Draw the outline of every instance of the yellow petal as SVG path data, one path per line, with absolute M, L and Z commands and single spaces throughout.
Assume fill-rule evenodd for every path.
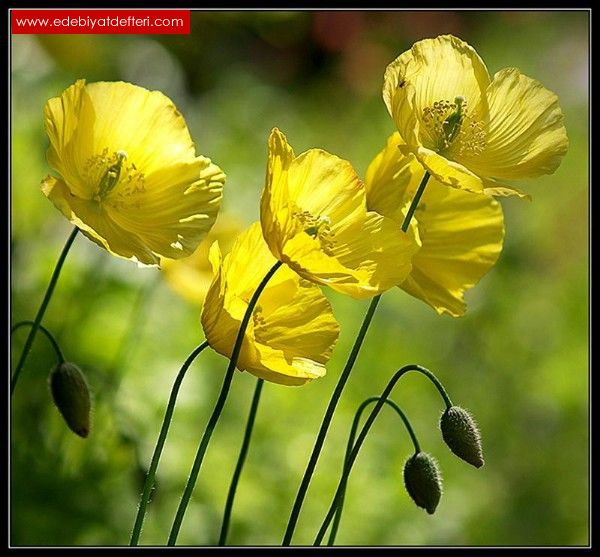
M 161 260 L 161 268 L 168 285 L 177 293 L 189 302 L 200 305 L 203 303 L 214 273 L 220 264 L 220 253 L 212 256 L 214 262 L 210 261 L 210 248 L 217 241 L 226 253 L 230 251 L 236 238 L 243 228 L 238 220 L 225 214 L 220 213 L 212 229 L 191 256 L 179 259 L 169 259 L 165 258 Z
M 405 144 L 398 132 L 394 132 L 388 139 L 385 148 L 370 162 L 365 175 L 365 185 L 367 204 L 368 208 L 393 219 L 401 224 L 404 219 L 407 196 L 413 196 L 426 171 L 422 167 L 414 162 L 415 158 L 412 153 L 404 151 Z
M 276 288 L 270 289 L 269 298 L 274 298 L 277 303 L 269 307 L 268 300 L 261 302 L 262 313 L 266 325 L 255 328 L 255 337 L 260 343 L 274 348 L 283 350 L 288 358 L 304 358 L 309 353 L 312 359 L 323 364 L 330 358 L 339 333 L 339 325 L 333 316 L 331 306 L 318 287 L 307 281 L 294 281 L 295 285 L 289 284 L 285 285 L 286 290 L 281 290 L 278 300 Z
M 479 155 L 459 158 L 459 160 L 473 171 L 484 176 L 507 180 L 527 178 L 553 173 L 559 165 L 568 148 L 568 140 L 557 96 L 545 88 L 539 82 L 521 74 L 516 68 L 505 68 L 497 73 L 487 91 L 487 100 L 489 107 L 489 122 L 485 140 L 485 150 Z
M 119 224 L 115 222 L 103 207 L 92 201 L 82 200 L 72 195 L 64 182 L 53 177 L 49 176 L 42 182 L 42 191 L 72 224 L 76 226 L 90 239 L 114 255 L 137 261 L 146 265 L 155 265 L 159 263 L 159 259 L 144 243 L 137 235 L 122 228 Z
M 412 270 L 401 286 L 408 293 L 426 302 L 440 313 L 445 312 L 455 316 L 462 315 L 465 310 L 463 295 L 465 290 L 474 286 L 485 273 L 492 267 L 501 251 L 504 231 L 502 212 L 499 204 L 488 196 L 469 193 L 453 188 L 449 188 L 432 178 L 428 183 L 414 216 L 422 248 L 412 257 Z M 389 138 L 385 148 L 374 159 L 369 166 L 366 176 L 367 200 L 369 207 L 394 219 L 399 224 L 403 222 L 407 206 L 412 200 L 423 174 L 423 169 L 413 155 L 403 155 L 398 148 L 399 137 L 397 133 Z
M 325 364 L 329 358 L 339 333 L 339 327 L 331 311 L 331 307 L 317 286 L 302 279 L 289 268 L 281 266 L 262 292 L 245 335 L 237 367 L 264 379 L 286 385 L 299 385 L 325 374 Z M 276 261 L 262 237 L 261 223 L 256 223 L 239 236 L 230 253 L 221 262 L 219 246 L 213 245 L 210 251 L 211 264 L 218 267 L 205 301 L 202 316 L 202 324 L 208 342 L 217 351 L 230 357 L 240 324 L 250 298 L 265 275 Z
M 106 147 L 109 152 L 124 150 L 136 164 L 146 175 L 171 165 L 174 160 L 191 161 L 195 156 L 194 144 L 190 135 L 185 121 L 171 100 L 159 91 L 149 91 L 145 88 L 122 82 L 99 82 L 90 84 L 85 89 L 95 115 L 94 130 L 94 151 L 99 152 Z
M 445 312 L 456 317 L 465 313 L 466 307 L 463 295 L 466 290 L 473 287 L 494 265 L 502 249 L 504 230 L 501 205 L 491 197 L 469 193 L 449 188 L 435 181 L 429 183 L 415 216 L 417 220 L 422 247 L 412 260 L 413 268 L 408 278 L 400 287 L 429 304 L 440 314 Z
M 416 154 L 418 160 L 429 173 L 436 179 L 446 185 L 454 188 L 476 193 L 483 193 L 485 185 L 483 179 L 458 162 L 448 159 L 437 153 L 431 150 L 422 147 L 417 149 Z
M 225 176 L 221 170 L 208 159 L 200 157 L 191 163 L 182 163 L 161 169 L 147 177 L 144 190 L 121 198 L 118 189 L 107 198 L 108 210 L 112 218 L 124 228 L 138 235 L 152 251 L 164 257 L 175 259 L 190 256 L 212 227 L 220 207 Z
M 48 163 L 64 177 L 74 195 L 83 199 L 90 198 L 94 193 L 90 185 L 86 182 L 84 170 L 94 153 L 93 132 L 93 126 L 95 115 L 89 101 L 89 97 L 84 95 L 85 87 L 85 80 L 78 80 L 75 84 L 66 89 L 61 96 L 50 99 L 44 107 L 44 121 L 46 132 L 50 140 L 50 146 L 47 153 Z M 90 124 L 82 128 L 78 125 L 82 119 L 87 120 Z
M 270 163 L 261 203 L 261 220 L 264 236 L 273 254 L 308 280 L 328 285 L 337 290 L 357 298 L 373 297 L 405 279 L 410 269 L 410 257 L 419 248 L 412 231 L 406 234 L 392 221 L 380 215 L 367 212 L 365 190 L 350 163 L 319 149 L 312 149 L 295 158 L 283 135 L 278 131 L 270 142 Z
M 149 264 L 157 264 L 161 257 L 180 258 L 191 254 L 212 226 L 219 208 L 225 174 L 206 157 L 195 157 L 195 149 L 183 117 L 164 94 L 123 82 L 101 82 L 86 85 L 84 80 L 79 80 L 59 97 L 48 100 L 45 109 L 45 125 L 50 141 L 47 160 L 62 176 L 61 187 L 55 186 L 52 180 L 46 182 L 45 191 L 68 218 L 75 222 L 95 241 L 113 254 Z
M 424 108 L 432 108 L 434 103 L 442 101 L 453 102 L 456 97 L 461 96 L 465 99 L 467 108 L 477 106 L 489 83 L 489 76 L 484 63 L 472 47 L 465 42 L 451 35 L 443 35 L 432 39 L 426 39 L 415 43 L 411 49 L 403 53 L 387 67 L 384 78 L 383 97 L 389 112 L 403 138 L 411 148 L 415 149 L 420 145 L 434 150 L 437 142 L 424 124 L 422 116 Z

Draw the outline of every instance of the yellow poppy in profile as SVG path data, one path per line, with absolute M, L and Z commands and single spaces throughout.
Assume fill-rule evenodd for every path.
M 443 184 L 468 191 L 498 195 L 523 195 L 505 181 L 518 180 L 553 173 L 559 165 L 568 148 L 568 140 L 557 96 L 535 80 L 523 75 L 517 68 L 505 68 L 496 73 L 491 81 L 485 65 L 474 49 L 465 42 L 451 35 L 444 35 L 436 38 L 419 41 L 390 64 L 385 73 L 383 91 L 384 101 L 406 145 L 405 150 L 414 153 L 424 169 Z
M 264 238 L 275 257 L 288 265 L 303 277 L 357 298 L 373 297 L 403 281 L 411 270 L 411 257 L 420 248 L 412 230 L 403 234 L 396 222 L 376 212 L 367 210 L 365 188 L 350 163 L 320 149 L 311 149 L 296 157 L 285 137 L 278 129 L 273 129 L 270 136 L 266 182 L 261 201 L 261 221 Z
M 151 91 L 125 82 L 101 82 L 89 84 L 80 79 L 60 96 L 49 100 L 45 107 L 45 128 L 51 143 L 47 155 L 49 163 L 62 177 L 48 176 L 42 183 L 42 190 L 60 211 L 90 239 L 113 254 L 149 265 L 158 265 L 161 257 L 180 258 L 191 254 L 212 226 L 219 210 L 225 176 L 219 167 L 203 156 L 196 156 L 195 147 L 183 118 L 169 98 L 158 91 Z
M 237 366 L 241 371 L 245 370 L 262 379 L 285 385 L 300 385 L 325 374 L 325 364 L 329 359 L 339 334 L 339 326 L 332 313 L 331 306 L 317 285 L 303 279 L 285 265 L 279 268 L 262 292 L 246 330 Z M 276 262 L 263 238 L 260 223 L 256 222 L 239 236 L 230 253 L 222 258 L 217 242 L 211 247 L 209 256 L 215 275 L 204 302 L 201 321 L 207 341 L 214 350 L 230 358 L 238 331 L 249 301 L 261 281 Z
M 465 313 L 464 291 L 475 285 L 495 263 L 502 249 L 504 233 L 503 214 L 500 204 L 491 197 L 447 187 L 433 178 L 428 183 L 413 217 L 422 246 L 413 257 L 411 274 L 399 286 L 408 293 L 426 302 L 440 314 L 446 312 L 453 316 L 459 316 Z M 395 220 L 400 226 L 417 189 L 423 173 L 421 166 L 413 154 L 403 155 L 397 146 L 404 144 L 397 131 L 388 140 L 385 148 L 376 156 L 367 169 L 365 182 L 368 207 Z
M 162 259 L 161 268 L 168 285 L 177 293 L 188 301 L 194 304 L 202 305 L 213 278 L 213 270 L 209 258 L 209 248 L 216 240 L 225 253 L 229 252 L 235 240 L 242 230 L 242 226 L 239 221 L 220 212 L 211 230 L 191 256 L 180 259 Z

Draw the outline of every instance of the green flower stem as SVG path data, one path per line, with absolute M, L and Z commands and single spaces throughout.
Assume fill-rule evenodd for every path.
M 251 438 L 256 415 L 264 382 L 262 379 L 257 379 L 256 385 L 246 426 L 242 444 L 232 479 L 230 485 L 227 497 L 221 529 L 218 545 L 223 546 L 225 545 L 229 527 L 232 509 L 238 484 L 243 468 L 247 454 Z
M 11 396 L 12 396 L 21 372 L 26 360 L 50 300 L 59 277 L 63 264 L 79 230 L 77 227 L 74 227 L 61 253 L 54 270 L 42 302 L 35 317 L 32 327 L 27 338 L 19 360 L 17 364 L 14 372 L 11 378 Z
M 65 359 L 56 340 L 49 330 L 42 325 L 38 323 L 38 328 L 43 332 L 50 342 L 52 346 L 56 353 L 58 364 L 61 364 L 65 362 Z M 32 326 L 36 323 L 30 320 L 26 320 L 17 323 L 11 327 L 11 334 L 20 328 L 27 325 Z
M 155 477 L 172 418 L 179 390 L 183 380 L 189 367 L 195 359 L 204 349 L 208 347 L 208 342 L 205 341 L 200 345 L 191 353 L 182 366 L 174 382 L 161 428 L 144 484 L 130 541 L 130 546 L 136 546 L 138 543 L 147 507 L 155 481 Z
M 337 405 L 348 379 L 363 342 L 380 299 L 381 295 L 374 297 L 366 314 L 351 352 L 333 393 L 327 408 L 310 457 L 295 500 L 284 536 L 282 545 L 286 546 L 290 545 L 301 508 L 317 464 L 325 439 Z M 401 227 L 402 232 L 406 232 L 429 179 L 430 174 L 426 171 L 406 215 Z
M 168 545 L 175 545 L 180 528 L 200 470 L 201 465 L 211 437 L 222 411 L 227 398 L 233 376 L 238 360 L 247 326 L 259 297 L 269 281 L 283 263 L 278 260 L 267 273 L 252 296 L 242 320 L 234 346 L 229 364 L 227 368 L 220 393 L 199 445 L 192 469 L 176 514 L 168 540 Z
M 282 544 L 286 546 L 290 545 L 300 511 L 316 466 L 326 435 L 334 414 L 336 407 L 357 357 L 379 302 L 381 294 L 373 298 L 364 319 L 346 364 L 339 378 L 327 408 L 306 469 L 294 503 Z
M 332 526 L 327 546 L 333 546 L 339 526 L 343 509 L 345 494 L 350 471 L 345 463 L 342 478 L 343 482 L 342 489 Z M 380 397 L 370 397 L 363 402 L 359 407 L 355 415 L 351 428 L 347 445 L 344 461 L 346 463 L 352 450 L 354 443 L 360 420 L 365 409 L 371 404 L 379 400 Z M 411 438 L 416 453 L 420 452 L 420 446 L 413 429 L 407 417 L 398 405 L 393 401 L 389 399 L 384 399 L 384 403 L 389 405 L 401 418 Z
M 429 179 L 430 175 L 428 171 L 426 171 L 423 177 L 406 215 L 401 228 L 403 232 L 407 231 L 411 220 L 414 213 L 417 207 L 424 192 Z
M 444 388 L 434 374 L 425 368 L 416 364 L 412 364 L 403 367 L 395 373 L 388 383 L 368 417 L 344 465 L 344 473 L 339 483 L 329 510 L 324 520 L 313 545 L 320 545 L 321 542 L 334 516 L 343 494 L 344 486 L 344 475 L 347 476 L 350 472 L 362 445 L 372 425 L 390 394 L 396 384 L 404 374 L 410 371 L 416 371 L 423 374 L 432 381 L 440 393 L 447 407 L 451 407 L 452 403 Z

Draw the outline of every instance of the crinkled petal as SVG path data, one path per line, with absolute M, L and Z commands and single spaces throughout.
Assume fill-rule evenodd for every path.
M 99 203 L 93 201 L 83 200 L 71 194 L 70 190 L 64 182 L 49 175 L 42 183 L 42 191 L 63 214 L 69 221 L 79 228 L 90 239 L 114 255 L 133 260 L 148 265 L 155 265 L 159 263 L 159 257 L 150 250 L 142 239 L 134 233 L 121 227 Z
M 173 161 L 192 161 L 195 157 L 195 148 L 184 119 L 171 100 L 159 91 L 150 91 L 142 87 L 123 82 L 97 82 L 86 86 L 85 91 L 93 108 L 96 118 L 94 127 L 94 152 L 101 152 L 104 147 L 110 152 L 124 150 L 140 169 L 148 176 L 159 169 L 173 165 Z
M 286 285 L 286 291 L 282 291 L 278 298 L 275 287 L 269 293 L 270 308 L 265 303 L 261 304 L 264 325 L 255 328 L 255 338 L 261 343 L 276 349 L 284 350 L 287 358 L 304 358 L 307 353 L 311 355 L 311 359 L 319 362 L 324 363 L 330 358 L 339 334 L 339 326 L 333 315 L 330 304 L 318 287 L 307 281 L 301 280 L 294 288 L 295 294 L 290 298 L 291 285 Z
M 365 190 L 350 163 L 319 149 L 313 149 L 295 158 L 284 137 L 277 129 L 273 131 L 269 145 L 271 153 L 268 174 L 261 205 L 261 219 L 264 237 L 274 255 L 309 280 L 326 285 L 357 298 L 373 297 L 405 279 L 410 269 L 410 257 L 419 248 L 412 232 L 404 234 L 395 223 L 380 215 L 367 213 Z M 319 226 L 325 226 L 326 233 L 321 233 Z M 278 173 L 274 172 L 275 167 L 281 169 Z
M 537 81 L 522 74 L 516 68 L 505 68 L 496 74 L 487 91 L 487 100 L 489 107 L 489 119 L 484 152 L 476 156 L 463 156 L 457 159 L 473 171 L 484 176 L 507 180 L 527 178 L 553 173 L 558 167 L 568 148 L 568 140 L 557 96 Z
M 140 236 L 151 250 L 165 257 L 175 259 L 190 256 L 211 228 L 219 211 L 225 177 L 222 171 L 207 158 L 199 157 L 194 162 L 175 165 L 158 170 L 147 178 L 142 192 L 121 197 L 118 190 L 111 194 L 107 200 L 112 218 L 124 228 Z
M 463 295 L 465 290 L 473 286 L 494 264 L 502 248 L 504 229 L 501 207 L 496 201 L 485 195 L 474 194 L 445 186 L 432 178 L 428 183 L 413 218 L 422 246 L 412 259 L 412 269 L 409 276 L 400 286 L 409 293 L 425 301 L 440 313 L 445 312 L 455 316 L 462 315 L 465 310 Z M 385 148 L 376 156 L 369 166 L 366 177 L 367 201 L 369 207 L 402 223 L 408 205 L 414 196 L 424 171 L 412 154 L 403 155 L 398 148 L 400 137 L 396 132 L 389 138 Z
M 466 107 L 476 107 L 480 102 L 490 81 L 485 65 L 474 49 L 465 42 L 451 35 L 443 35 L 432 39 L 426 39 L 415 43 L 411 49 L 403 53 L 387 67 L 384 78 L 383 97 L 387 107 L 402 137 L 413 150 L 421 144 L 431 149 L 435 147 L 433 139 L 422 122 L 423 109 L 433 107 L 435 102 L 444 101 L 453 102 L 456 97 L 461 96 L 466 100 Z
M 339 333 L 339 327 L 331 311 L 331 307 L 317 286 L 302 279 L 289 268 L 282 265 L 267 284 L 258 301 L 247 329 L 237 367 L 264 379 L 286 385 L 299 385 L 325 374 L 324 365 L 329 358 Z M 202 325 L 209 343 L 217 351 L 229 357 L 232 351 L 236 336 L 249 300 L 266 273 L 276 261 L 264 241 L 260 223 L 255 223 L 238 238 L 228 256 L 222 262 L 218 246 L 212 245 L 209 256 L 216 274 L 206 298 L 202 314 Z
M 240 313 L 240 307 L 225 306 L 228 295 L 228 284 L 220 250 L 216 241 L 209 250 L 209 258 L 215 274 L 206 296 L 201 315 L 201 323 L 207 341 L 213 349 L 229 358 L 231 356 L 240 326 L 242 317 L 245 310 L 244 305 L 240 303 L 243 309 Z M 243 340 L 238 362 L 237 369 L 245 370 L 249 362 L 256 361 L 259 356 L 252 340 L 253 324 L 250 320 Z
M 504 233 L 503 217 L 500 204 L 491 197 L 455 190 L 433 181 L 429 184 L 415 215 L 418 225 L 422 246 L 412 260 L 413 268 L 408 278 L 400 287 L 429 304 L 439 313 L 446 312 L 454 316 L 462 315 L 466 310 L 464 292 L 475 285 L 495 264 L 502 249 Z
M 79 80 L 74 84 L 66 89 L 61 96 L 49 99 L 44 108 L 44 121 L 46 132 L 50 140 L 50 146 L 47 153 L 48 163 L 63 176 L 73 194 L 83 199 L 91 198 L 98 184 L 87 184 L 84 170 L 87 166 L 89 161 L 94 155 L 93 127 L 96 119 L 95 112 L 89 98 L 85 93 L 85 80 Z M 80 122 L 84 122 L 84 126 L 79 126 Z
M 252 368 L 248 368 L 247 371 L 260 378 L 278 384 L 289 386 L 299 386 L 304 384 L 311 380 L 319 378 L 326 374 L 325 365 L 307 358 L 293 358 L 290 363 L 286 357 L 283 351 L 272 348 L 263 344 L 257 344 L 257 349 L 260 354 L 260 358 Z

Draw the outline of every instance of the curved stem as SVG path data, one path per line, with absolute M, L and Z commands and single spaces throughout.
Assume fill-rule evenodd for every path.
M 41 304 L 36 315 L 31 329 L 24 346 L 22 352 L 11 379 L 11 396 L 12 396 L 24 364 L 31 349 L 34 340 L 59 277 L 63 265 L 70 248 L 74 241 L 79 229 L 75 226 L 67 240 L 58 260 Z
M 174 545 L 177 539 L 178 534 L 197 479 L 203 459 L 213 432 L 218 421 L 226 401 L 235 369 L 238 361 L 246 329 L 256 304 L 262 292 L 269 281 L 283 263 L 278 260 L 267 273 L 255 291 L 249 303 L 242 320 L 233 349 L 230 361 L 226 371 L 221 390 L 213 412 L 210 417 L 197 451 L 189 478 L 187 483 L 174 520 L 168 540 L 168 545 Z
M 256 385 L 246 426 L 242 444 L 232 479 L 230 485 L 227 497 L 221 529 L 218 545 L 221 546 L 225 545 L 230 522 L 231 514 L 237 488 L 247 454 L 252 434 L 255 419 L 260 399 L 262 387 L 265 381 L 261 379 L 257 379 Z
M 200 345 L 191 353 L 182 366 L 176 378 L 171 391 L 167 407 L 149 469 L 146 476 L 130 541 L 130 546 L 136 546 L 138 543 L 148 502 L 155 482 L 155 476 L 171 422 L 179 390 L 183 380 L 189 367 L 195 359 L 204 349 L 208 347 L 208 342 L 205 341 Z
M 415 195 L 412 201 L 401 227 L 402 231 L 405 232 L 407 231 L 411 220 L 414 213 L 425 190 L 425 188 L 430 177 L 429 171 L 426 171 L 422 179 Z
M 423 374 L 432 381 L 440 393 L 447 407 L 453 406 L 451 401 L 442 385 L 432 372 L 421 366 L 416 364 L 412 364 L 403 367 L 397 371 L 387 384 L 377 402 L 368 417 L 363 427 L 345 464 L 345 469 L 349 473 L 355 461 L 359 451 L 372 425 L 384 404 L 384 400 L 388 398 L 395 385 L 404 374 L 410 371 L 416 371 Z M 326 531 L 335 513 L 343 491 L 343 476 L 340 481 L 329 510 L 318 533 L 313 545 L 320 545 Z
M 38 323 L 38 328 L 43 332 L 50 342 L 53 347 L 56 353 L 58 362 L 59 365 L 65 362 L 65 359 L 56 340 L 49 330 L 42 325 Z M 11 328 L 11 334 L 23 326 L 27 325 L 32 326 L 36 323 L 31 320 L 25 320 L 15 324 Z
M 327 545 L 329 546 L 333 545 L 339 527 L 350 470 L 347 470 L 346 463 L 353 447 L 359 423 L 363 413 L 369 404 L 378 401 L 381 397 L 370 397 L 363 402 L 359 407 L 355 415 L 351 428 L 344 458 L 344 466 L 342 478 L 343 480 L 343 485 L 340 496 Z M 389 399 L 384 399 L 384 403 L 389 405 L 399 416 L 402 420 L 411 438 L 416 453 L 420 452 L 420 446 L 413 429 L 407 417 L 398 405 L 393 401 Z
M 364 319 L 347 362 L 335 388 L 325 414 L 295 500 L 284 536 L 282 546 L 290 545 L 301 508 L 313 475 L 327 432 L 340 397 L 351 372 L 380 299 L 381 295 L 374 297 Z M 429 179 L 430 174 L 426 171 L 409 208 L 401 227 L 402 232 L 406 232 Z
M 282 545 L 286 546 L 290 544 L 297 522 L 299 514 L 323 445 L 338 402 L 351 372 L 379 302 L 381 294 L 373 298 L 364 319 L 346 364 L 339 378 L 327 408 L 308 463 L 298 491 L 283 539 Z

